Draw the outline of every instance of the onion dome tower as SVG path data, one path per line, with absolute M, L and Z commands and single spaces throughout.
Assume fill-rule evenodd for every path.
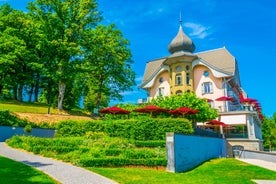
M 177 52 L 182 51 L 190 53 L 193 53 L 195 49 L 195 46 L 191 39 L 185 34 L 182 28 L 182 20 L 180 16 L 180 25 L 179 30 L 176 36 L 171 42 L 168 46 L 168 49 L 171 54 L 173 54 Z

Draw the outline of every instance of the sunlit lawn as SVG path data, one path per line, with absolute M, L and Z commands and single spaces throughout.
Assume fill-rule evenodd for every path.
M 276 172 L 265 169 L 247 164 L 234 159 L 215 159 L 210 161 L 206 162 L 200 166 L 190 171 L 181 173 L 171 173 L 164 171 L 151 170 L 147 169 L 131 168 L 88 168 L 93 171 L 112 179 L 122 184 L 158 184 L 162 183 L 177 184 L 197 184 L 201 183 L 206 184 L 230 184 L 228 183 L 239 184 L 254 183 L 251 179 L 257 179 L 276 180 Z
M 31 113 L 35 112 L 36 113 L 44 113 L 44 114 L 48 112 L 48 108 L 46 104 L 34 103 L 22 103 L 14 101 L 1 101 L 0 104 L 0 109 L 1 111 L 5 111 L 7 110 L 11 112 L 16 112 Z M 57 109 L 55 109 L 51 108 L 51 113 L 56 113 L 58 112 Z
M 26 165 L 0 156 L 0 183 L 7 184 L 32 184 L 37 183 L 44 184 L 48 184 L 59 183 L 52 179 L 47 175 L 31 167 Z

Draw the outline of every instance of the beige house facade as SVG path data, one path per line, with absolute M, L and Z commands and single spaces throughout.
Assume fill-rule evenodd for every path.
M 194 43 L 184 32 L 180 21 L 178 33 L 176 35 L 168 45 L 168 49 L 170 55 L 147 62 L 142 83 L 140 87 L 147 91 L 148 96 L 146 101 L 148 101 L 159 96 L 179 95 L 187 91 L 189 92 L 193 92 L 200 98 L 206 99 L 209 103 L 211 108 L 215 108 L 219 113 L 219 120 L 234 128 L 238 127 L 239 131 L 242 135 L 231 137 L 230 133 L 228 139 L 235 139 L 241 145 L 242 140 L 246 140 L 245 148 L 257 150 L 262 150 L 261 121 L 259 117 L 259 112 L 255 111 L 253 107 L 245 108 L 243 103 L 240 102 L 240 95 L 247 96 L 241 86 L 237 60 L 225 47 L 196 53 Z M 248 140 L 253 141 L 255 146 L 248 146 Z M 228 97 L 232 100 L 217 100 L 222 97 Z M 223 133 L 227 136 L 227 130 Z M 199 125 L 204 125 L 204 121 L 203 123 L 199 123 Z

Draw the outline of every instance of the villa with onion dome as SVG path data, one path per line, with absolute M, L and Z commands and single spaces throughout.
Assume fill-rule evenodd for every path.
M 178 95 L 187 92 L 193 92 L 200 98 L 206 99 L 210 105 L 210 108 L 215 108 L 219 112 L 219 116 L 218 120 L 226 124 L 228 128 L 223 128 L 223 133 L 229 144 L 233 146 L 240 145 L 249 150 L 263 150 L 261 127 L 262 117 L 259 104 L 254 98 L 250 101 L 245 92 L 241 86 L 237 60 L 225 47 L 201 52 L 195 52 L 196 47 L 192 40 L 184 33 L 181 21 L 177 34 L 168 45 L 169 56 L 152 60 L 147 62 L 142 83 L 140 87 L 147 91 L 148 96 L 146 101 L 150 101 L 153 98 L 160 96 Z M 200 122 L 197 126 L 203 126 L 207 122 Z M 143 99 L 139 99 L 137 103 L 143 103 Z

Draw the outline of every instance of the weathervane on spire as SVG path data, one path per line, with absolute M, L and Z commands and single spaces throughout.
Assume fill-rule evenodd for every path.
M 179 20 L 181 27 L 182 25 L 182 21 L 181 10 L 180 13 L 180 20 Z

